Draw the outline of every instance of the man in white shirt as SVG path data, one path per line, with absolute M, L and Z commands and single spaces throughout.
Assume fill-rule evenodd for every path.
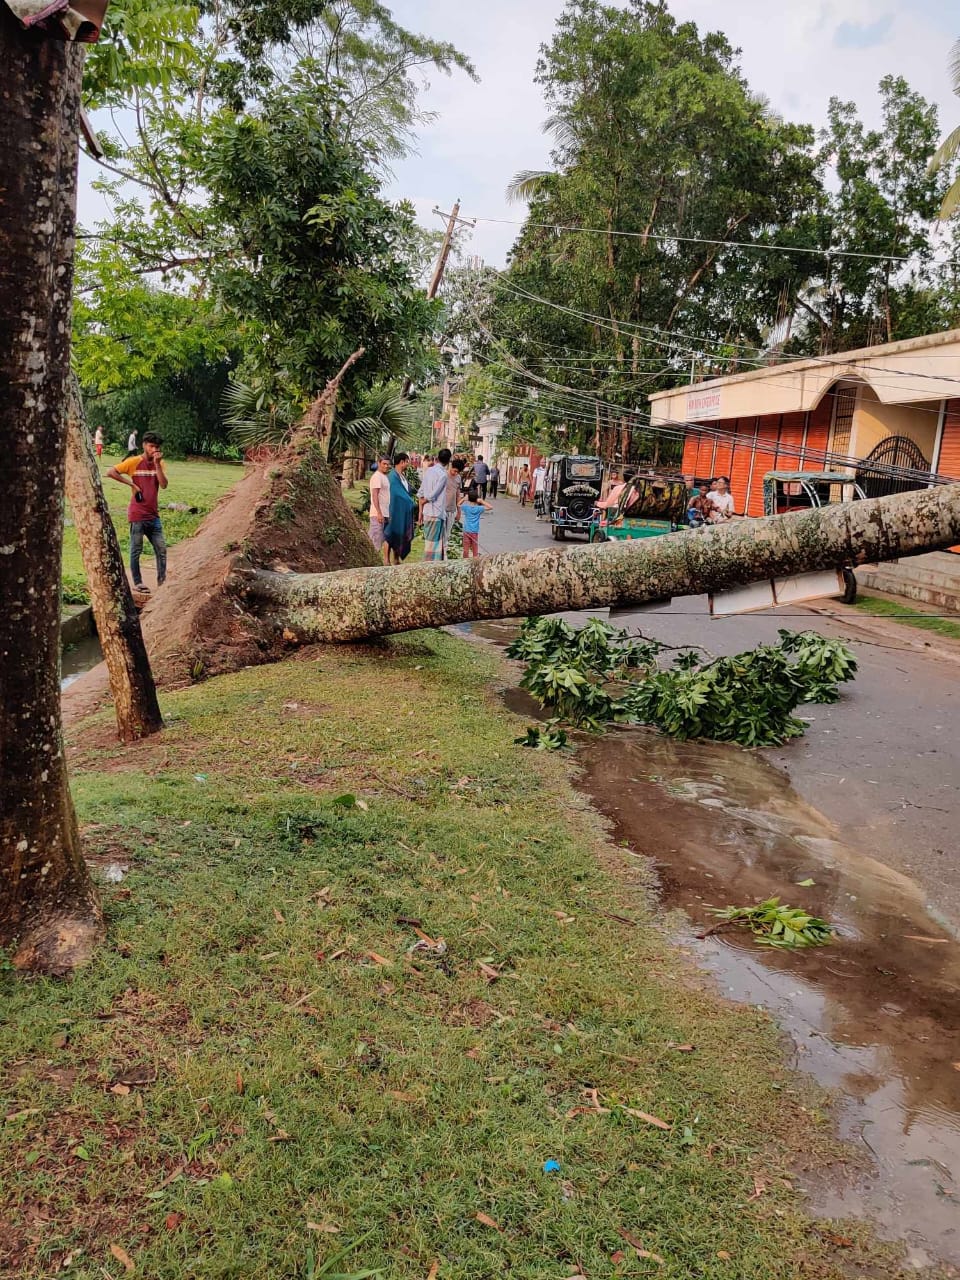
M 389 550 L 384 540 L 384 528 L 389 517 L 389 505 L 390 499 L 389 476 L 392 461 L 386 456 L 382 456 L 378 459 L 377 470 L 371 475 L 370 486 L 370 512 L 369 537 L 375 549 L 381 554 L 384 564 L 388 563 Z
M 421 514 L 424 540 L 424 561 L 438 561 L 444 558 L 446 524 L 448 468 L 452 455 L 450 449 L 444 448 L 439 451 L 436 461 L 423 473 L 418 497 L 422 502 Z
M 533 473 L 534 502 L 536 514 L 539 519 L 545 512 L 546 469 L 542 461 L 535 469 Z
M 714 481 L 709 494 L 711 513 L 708 518 L 710 523 L 722 523 L 734 517 L 734 500 L 732 494 L 729 490 L 729 481 L 727 477 L 721 476 Z

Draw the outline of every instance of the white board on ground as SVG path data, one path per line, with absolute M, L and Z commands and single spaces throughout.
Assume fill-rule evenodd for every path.
M 711 616 L 717 618 L 730 616 L 747 612 L 773 608 L 779 605 L 796 604 L 843 593 L 843 581 L 841 572 L 832 570 L 815 572 L 791 577 L 767 580 L 734 588 L 728 591 L 713 594 L 709 598 Z

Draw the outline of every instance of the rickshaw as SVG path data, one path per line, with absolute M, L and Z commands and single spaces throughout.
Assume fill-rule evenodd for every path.
M 558 454 L 547 459 L 547 467 L 544 514 L 550 519 L 553 540 L 564 540 L 568 532 L 589 535 L 593 513 L 602 491 L 603 467 L 601 459 L 595 456 Z
M 776 515 L 818 508 L 839 503 L 864 499 L 866 495 L 861 487 L 849 473 L 838 471 L 772 471 L 764 475 L 763 482 L 764 515 Z M 848 604 L 856 603 L 858 585 L 853 566 L 847 565 L 841 569 L 844 584 L 843 601 Z
M 689 495 L 686 484 L 682 479 L 651 476 L 634 476 L 625 486 L 615 511 L 608 514 L 596 510 L 589 527 L 589 539 L 592 543 L 613 540 L 631 540 L 663 535 L 686 527 L 686 515 Z

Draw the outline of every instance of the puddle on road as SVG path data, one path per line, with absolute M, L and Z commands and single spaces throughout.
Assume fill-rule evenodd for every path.
M 832 947 L 791 953 L 758 947 L 746 934 L 731 932 L 692 942 L 693 948 L 731 998 L 767 1008 L 792 1035 L 797 1046 L 796 1065 L 841 1094 L 842 1135 L 865 1146 L 876 1162 L 876 1173 L 856 1187 L 811 1189 L 813 1211 L 832 1217 L 869 1215 L 886 1231 L 913 1244 L 915 1262 L 924 1263 L 923 1249 L 947 1261 L 960 1262 L 960 1072 L 954 1064 L 960 1060 L 960 947 L 929 914 L 917 884 L 845 842 L 833 825 L 794 792 L 786 776 L 758 755 L 719 744 L 677 742 L 646 730 L 615 733 L 585 746 L 579 754 L 584 788 L 621 838 L 656 861 L 665 907 L 682 907 L 695 927 L 716 923 L 708 907 L 750 903 L 772 896 L 806 907 L 834 923 L 841 935 Z M 816 885 L 802 889 L 797 882 L 810 878 Z
M 629 730 L 582 742 L 577 759 L 584 772 L 579 785 L 612 824 L 616 836 L 655 861 L 665 908 L 682 908 L 692 924 L 686 937 L 696 958 L 714 974 L 727 997 L 767 1009 L 794 1039 L 797 1065 L 838 1094 L 841 1133 L 871 1156 L 875 1170 L 857 1185 L 808 1187 L 813 1212 L 830 1217 L 870 1217 L 883 1235 L 906 1241 L 913 1266 L 960 1261 L 960 946 L 931 915 L 919 885 L 856 847 L 856 832 L 844 833 L 794 792 L 786 774 L 759 755 L 722 744 L 677 742 L 649 730 Z M 826 917 L 841 935 L 830 947 L 790 953 L 758 947 L 748 935 L 733 931 L 695 941 L 695 932 L 716 922 L 708 908 L 759 901 L 774 895 Z M 486 623 L 472 629 L 487 640 L 508 643 L 516 625 Z M 522 716 L 536 715 L 535 703 L 520 689 L 506 692 L 505 703 Z

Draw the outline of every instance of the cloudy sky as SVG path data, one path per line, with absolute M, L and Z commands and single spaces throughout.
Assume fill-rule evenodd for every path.
M 548 149 L 540 127 L 546 113 L 540 90 L 532 81 L 539 47 L 551 34 L 565 0 L 387 0 L 402 25 L 454 43 L 474 61 L 481 79 L 477 85 L 463 75 L 434 77 L 422 101 L 438 117 L 421 134 L 419 153 L 397 165 L 390 193 L 414 200 L 424 225 L 440 228 L 443 222 L 430 214 L 435 205 L 447 210 L 459 195 L 464 216 L 505 221 L 479 221 L 467 249 L 496 267 L 502 265 L 524 210 L 505 201 L 505 186 L 516 171 L 548 164 Z M 960 119 L 960 100 L 951 94 L 946 61 L 953 41 L 960 36 L 960 13 L 955 0 L 744 0 L 732 0 L 720 7 L 712 0 L 670 0 L 676 18 L 695 21 L 702 29 L 721 26 L 731 43 L 742 50 L 742 66 L 750 85 L 787 119 L 823 124 L 828 99 L 834 95 L 856 102 L 864 119 L 872 125 L 878 118 L 877 84 L 884 74 L 898 74 L 940 107 L 941 119 L 951 129 Z M 94 167 L 81 163 L 80 217 L 91 224 L 102 206 L 88 186 Z
M 504 187 L 516 171 L 546 165 L 549 151 L 539 127 L 546 111 L 533 75 L 539 45 L 550 36 L 564 0 L 393 0 L 391 7 L 402 24 L 457 44 L 475 63 L 482 80 L 476 85 L 463 75 L 434 77 L 423 103 L 439 117 L 421 136 L 420 153 L 397 167 L 393 193 L 414 199 L 425 225 L 443 225 L 429 213 L 435 205 L 447 210 L 459 195 L 464 215 L 493 219 L 519 220 L 523 208 L 505 202 Z M 821 125 L 831 95 L 855 101 L 868 124 L 878 122 L 877 84 L 885 73 L 902 74 L 914 88 L 938 104 L 949 129 L 960 120 L 960 100 L 951 94 L 946 64 L 951 45 L 960 35 L 960 12 L 955 0 L 740 0 L 717 6 L 714 0 L 671 0 L 671 10 L 679 20 L 693 20 L 703 29 L 719 27 L 742 53 L 742 66 L 751 88 L 769 98 L 772 107 L 787 118 Z M 518 228 L 479 221 L 468 250 L 500 266 Z

